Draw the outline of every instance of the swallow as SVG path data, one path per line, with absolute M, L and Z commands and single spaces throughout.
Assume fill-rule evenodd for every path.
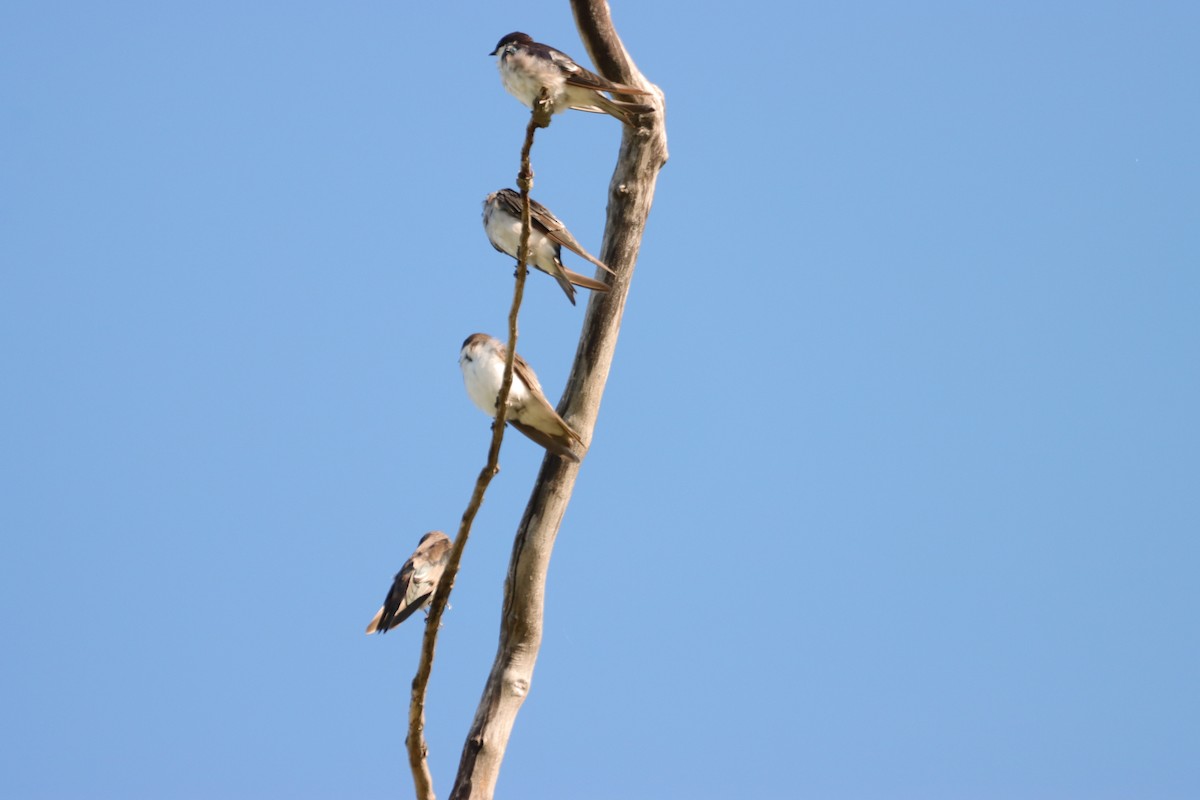
M 578 463 L 580 459 L 573 450 L 573 446 L 583 447 L 582 439 L 559 415 L 546 398 L 535 373 L 519 354 L 515 356 L 513 378 L 507 405 L 507 421 L 520 432 L 550 452 Z M 468 395 L 476 406 L 486 414 L 494 418 L 496 414 L 496 403 L 502 382 L 506 357 L 506 347 L 498 340 L 484 333 L 475 333 L 468 337 L 462 345 L 459 361 Z
M 565 269 L 561 259 L 561 249 L 565 247 L 610 274 L 615 274 L 608 266 L 583 249 L 561 221 L 544 206 L 530 198 L 531 222 L 528 263 L 537 269 L 554 277 L 572 304 L 576 303 L 574 285 L 597 291 L 609 292 L 608 284 Z M 522 226 L 521 197 L 514 189 L 502 189 L 488 195 L 483 204 L 483 224 L 490 243 L 498 251 L 517 259 Z
M 604 96 L 604 92 L 635 96 L 653 94 L 647 90 L 612 82 L 580 66 L 568 56 L 555 48 L 536 42 L 526 33 L 513 32 L 500 39 L 491 55 L 498 55 L 498 67 L 504 88 L 531 110 L 543 87 L 548 90 L 552 115 L 572 108 L 583 111 L 610 114 L 631 127 L 637 115 L 654 112 L 653 105 L 616 101 Z
M 397 574 L 382 606 L 366 628 L 366 634 L 385 633 L 405 620 L 420 608 L 427 608 L 448 561 L 452 540 L 442 531 L 432 531 L 423 535 L 416 549 Z

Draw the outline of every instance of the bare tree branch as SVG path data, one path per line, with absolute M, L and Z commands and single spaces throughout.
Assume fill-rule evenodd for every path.
M 506 362 L 499 393 L 486 464 L 478 475 L 469 503 L 463 515 L 443 574 L 436 588 L 427 617 L 418 666 L 412 685 L 406 745 L 417 797 L 423 800 L 435 800 L 432 777 L 427 761 L 428 747 L 424 734 L 426 697 L 441 619 L 448 602 L 475 516 L 481 506 L 486 489 L 499 470 L 498 461 L 507 415 L 507 401 L 511 390 L 518 333 L 517 322 L 527 275 L 528 247 L 531 230 L 529 191 L 532 187 L 532 171 L 530 155 L 536 129 L 549 125 L 548 93 L 543 90 L 531 113 L 521 154 L 521 166 L 518 178 L 522 201 L 522 228 L 518 250 L 518 260 L 513 298 L 508 319 L 509 330 Z
M 657 112 L 643 117 L 638 128 L 625 125 L 618 160 L 610 185 L 606 226 L 600 258 L 616 272 L 608 293 L 592 293 L 568 384 L 558 411 L 589 445 L 617 341 L 624 305 L 654 193 L 657 175 L 667 159 L 664 95 L 639 73 L 617 36 L 605 0 L 572 0 L 572 6 L 581 35 L 596 67 L 609 79 L 655 91 L 650 100 Z M 463 750 L 451 800 L 491 800 L 502 760 L 517 714 L 529 689 L 542 635 L 545 582 L 552 548 L 578 474 L 579 465 L 550 455 L 544 460 L 516 535 L 506 582 L 497 654 Z

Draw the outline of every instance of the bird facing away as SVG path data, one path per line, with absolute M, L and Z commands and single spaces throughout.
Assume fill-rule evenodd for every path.
M 555 48 L 536 42 L 526 33 L 514 32 L 502 37 L 490 55 L 498 55 L 498 67 L 504 88 L 531 109 L 543 88 L 548 89 L 551 114 L 557 114 L 571 108 L 596 113 L 607 113 L 632 126 L 636 115 L 654 112 L 653 105 L 616 101 L 604 96 L 604 92 L 635 96 L 653 94 L 647 90 L 612 82 L 580 66 L 568 56 Z
M 432 531 L 423 535 L 416 549 L 397 574 L 382 606 L 366 628 L 366 634 L 384 633 L 403 622 L 417 610 L 428 606 L 448 561 L 452 540 L 442 531 Z
M 610 274 L 615 274 L 608 266 L 584 250 L 562 222 L 545 207 L 531 198 L 530 203 L 531 226 L 530 230 L 528 264 L 554 277 L 572 304 L 575 304 L 575 285 L 597 291 L 610 291 L 607 284 L 566 269 L 561 260 L 561 249 L 565 247 Z M 495 249 L 517 259 L 522 226 L 521 196 L 516 190 L 506 188 L 489 194 L 483 203 L 483 224 L 489 240 Z
M 581 460 L 573 450 L 573 445 L 583 446 L 581 437 L 562 419 L 546 398 L 535 373 L 519 354 L 515 356 L 513 378 L 507 405 L 507 421 L 523 434 L 552 453 L 576 462 Z M 459 361 L 468 395 L 477 407 L 490 417 L 495 418 L 497 400 L 502 382 L 506 357 L 506 347 L 498 340 L 484 333 L 474 333 L 463 342 Z

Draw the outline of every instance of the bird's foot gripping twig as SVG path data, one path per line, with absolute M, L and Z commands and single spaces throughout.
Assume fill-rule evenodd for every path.
M 549 99 L 549 91 L 544 86 L 539 96 L 535 101 L 532 109 L 533 123 L 537 128 L 548 128 L 550 124 L 553 111 Z
M 538 128 L 545 128 L 549 126 L 552 113 L 548 90 L 544 86 L 533 105 L 530 121 L 527 129 L 525 146 L 522 151 L 521 167 L 517 177 L 517 184 L 519 189 L 526 194 L 532 190 L 534 175 L 532 167 L 529 161 L 529 151 L 533 138 L 533 131 Z

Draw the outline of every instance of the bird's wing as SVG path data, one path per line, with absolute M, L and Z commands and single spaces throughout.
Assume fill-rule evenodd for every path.
M 550 452 L 577 463 L 581 460 L 572 450 L 570 445 L 571 439 L 561 436 L 555 437 L 539 429 L 515 420 L 509 420 L 514 428 Z
M 405 619 L 415 610 L 415 606 L 411 606 L 408 596 L 411 586 L 414 572 L 413 559 L 409 558 L 396 575 L 386 597 L 383 605 L 367 627 L 367 633 L 385 632 L 396 626 Z
M 586 251 L 578 242 L 562 222 L 544 206 L 531 198 L 530 202 L 531 212 L 531 222 L 537 226 L 546 236 L 561 247 L 565 247 L 598 267 L 611 274 L 615 274 L 609 267 Z
M 602 282 L 575 272 L 564 267 L 563 272 L 566 279 L 571 284 L 594 291 L 607 292 L 612 288 L 607 284 Z
M 523 357 L 517 354 L 514 359 L 514 376 L 523 382 L 528 389 L 535 395 L 544 399 L 543 391 L 541 385 L 532 369 Z M 502 347 L 501 354 L 502 358 L 507 358 L 506 348 Z
M 563 69 L 563 76 L 568 84 L 585 89 L 592 89 L 596 91 L 609 91 L 619 95 L 649 95 L 654 93 L 646 89 L 639 89 L 635 86 L 621 83 L 615 83 L 591 71 L 587 70 L 571 61 L 571 68 L 566 68 L 561 63 L 558 67 Z
M 534 228 L 544 233 L 548 233 L 550 229 L 547 225 L 551 224 L 563 225 L 545 207 L 530 198 L 531 222 Z M 520 194 L 512 189 L 504 189 L 497 192 L 497 201 L 502 204 L 502 210 L 518 220 L 522 219 L 522 204 Z
M 529 389 L 537 408 L 525 408 L 524 415 L 532 414 L 540 425 L 536 427 L 546 434 L 554 430 L 560 431 L 563 439 L 582 443 L 582 439 L 560 416 L 545 396 L 544 392 L 532 370 L 522 357 L 518 355 L 514 363 L 514 375 L 522 380 Z M 523 426 L 529 427 L 531 420 L 521 423 L 513 422 L 519 429 Z
M 566 83 L 573 86 L 601 92 L 613 92 L 626 95 L 650 95 L 652 91 L 611 81 L 579 65 L 566 54 L 550 46 L 535 42 L 528 42 L 523 45 L 534 57 L 546 60 L 556 67 Z M 573 107 L 581 110 L 599 113 L 612 113 L 600 106 L 578 105 Z

